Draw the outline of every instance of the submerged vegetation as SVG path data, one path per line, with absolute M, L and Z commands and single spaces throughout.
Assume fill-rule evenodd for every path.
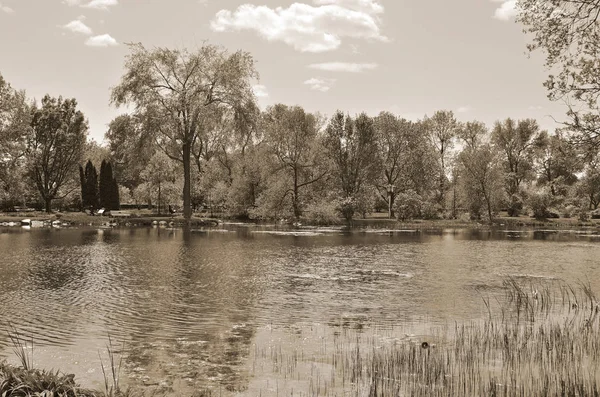
M 248 362 L 249 384 L 236 387 L 237 395 L 358 396 L 598 396 L 600 392 L 600 306 L 589 285 L 582 284 L 577 288 L 554 281 L 541 284 L 525 284 L 514 279 L 504 281 L 504 294 L 482 298 L 486 314 L 484 319 L 467 323 L 455 323 L 433 328 L 429 325 L 418 335 L 406 334 L 399 338 L 400 332 L 409 329 L 379 325 L 375 326 L 361 321 L 340 321 L 323 328 L 315 326 L 301 327 L 281 338 L 272 329 L 262 338 L 258 335 Z M 118 385 L 120 362 L 113 356 L 104 371 L 107 380 L 105 393 L 78 388 L 73 376 L 31 369 L 26 350 L 19 348 L 19 339 L 13 338 L 22 367 L 0 364 L 0 396 L 79 396 L 122 395 Z M 227 395 L 228 391 L 218 388 L 202 390 L 200 395 Z M 124 394 L 139 394 L 130 390 Z

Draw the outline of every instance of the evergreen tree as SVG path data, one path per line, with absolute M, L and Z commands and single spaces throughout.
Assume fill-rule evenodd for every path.
M 118 210 L 120 207 L 118 184 L 115 177 L 113 177 L 112 166 L 109 161 L 103 160 L 101 165 L 99 187 L 100 205 L 107 210 Z
M 118 184 L 116 178 L 112 178 L 111 191 L 111 204 L 110 209 L 113 210 L 119 210 L 120 208 L 120 204 L 119 189 Z
M 79 165 L 80 187 L 81 185 L 81 196 L 82 210 L 86 208 L 86 200 L 87 196 L 86 181 L 83 166 Z
M 91 208 L 92 210 L 98 208 L 98 175 L 94 165 L 90 160 L 86 163 L 85 172 L 80 165 L 80 178 L 82 186 L 82 204 L 83 208 Z
M 109 163 L 104 159 L 101 164 L 100 172 L 99 185 L 99 196 L 100 206 L 108 210 L 110 206 L 110 193 L 112 182 L 112 168 Z

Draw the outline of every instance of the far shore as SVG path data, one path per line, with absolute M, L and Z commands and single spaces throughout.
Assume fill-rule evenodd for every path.
M 502 214 L 495 218 L 492 224 L 482 221 L 458 219 L 420 220 L 401 221 L 387 218 L 387 214 L 381 213 L 373 213 L 364 218 L 357 218 L 349 223 L 340 218 L 338 222 L 333 222 L 326 224 L 318 224 L 302 219 L 297 223 L 287 220 L 270 221 L 239 220 L 207 214 L 194 214 L 191 220 L 191 225 L 195 227 L 214 227 L 221 223 L 236 222 L 254 223 L 258 225 L 265 224 L 295 227 L 326 226 L 340 226 L 359 229 L 364 228 L 397 229 L 510 229 L 514 228 L 525 229 L 593 229 L 600 228 L 600 219 L 592 219 L 584 222 L 576 218 L 536 219 L 525 215 L 518 217 L 509 217 Z M 147 210 L 133 210 L 120 212 L 130 213 L 129 217 L 92 216 L 81 212 L 56 212 L 52 213 L 38 212 L 0 212 L 0 223 L 20 222 L 25 219 L 50 222 L 58 220 L 65 226 L 90 226 L 97 227 L 109 225 L 123 227 L 131 227 L 150 226 L 160 224 L 168 226 L 181 226 L 185 223 L 182 214 L 161 214 L 153 213 Z

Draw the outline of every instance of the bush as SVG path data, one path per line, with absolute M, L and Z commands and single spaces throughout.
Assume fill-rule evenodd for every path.
M 570 218 L 574 216 L 578 213 L 578 209 L 576 206 L 572 205 L 568 205 L 561 207 L 559 210 L 560 216 L 564 218 Z
M 549 193 L 545 192 L 537 192 L 531 194 L 529 198 L 529 205 L 532 211 L 532 216 L 538 219 L 556 218 L 557 216 L 556 212 L 550 210 L 552 204 L 553 197 Z
M 508 214 L 508 216 L 513 217 L 518 217 L 521 213 L 523 209 L 523 200 L 520 195 L 516 194 L 514 194 L 510 197 L 507 210 Z
M 395 199 L 394 206 L 394 211 L 396 216 L 398 220 L 404 221 L 413 219 L 417 218 L 421 216 L 421 211 L 423 203 L 422 197 L 412 190 L 408 190 L 407 192 L 397 194 Z
M 358 202 L 356 198 L 352 197 L 347 197 L 338 201 L 336 208 L 339 213 L 348 221 L 351 221 L 358 207 Z
M 321 225 L 327 225 L 336 224 L 340 223 L 340 220 L 338 210 L 338 203 L 334 200 L 323 200 L 323 201 L 307 204 L 305 211 L 305 217 L 308 222 L 312 224 Z
M 437 220 L 441 218 L 440 215 L 442 211 L 442 207 L 438 204 L 436 204 L 429 202 L 424 202 L 421 208 L 421 215 L 424 220 Z

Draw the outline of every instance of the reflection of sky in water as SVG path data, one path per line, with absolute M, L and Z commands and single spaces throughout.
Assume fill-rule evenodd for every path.
M 89 229 L 34 230 L 2 229 L 0 236 L 0 319 L 35 339 L 34 361 L 38 366 L 72 372 L 87 386 L 102 387 L 98 351 L 106 362 L 105 346 L 108 333 L 117 341 L 125 340 L 125 368 L 131 382 L 175 389 L 183 394 L 208 382 L 219 383 L 232 390 L 249 381 L 249 372 L 245 365 L 258 334 L 263 339 L 266 327 L 292 330 L 297 324 L 326 326 L 370 322 L 387 325 L 442 322 L 479 317 L 483 312 L 482 297 L 499 293 L 504 275 L 512 275 L 524 280 L 565 279 L 572 282 L 590 280 L 593 290 L 600 291 L 597 237 L 588 232 L 450 231 L 373 230 L 351 233 L 338 228 L 304 229 L 299 231 L 265 230 L 230 224 L 227 231 L 196 230 L 186 234 L 180 230 L 152 229 L 101 230 Z M 0 356 L 14 359 L 6 332 L 0 332 Z

